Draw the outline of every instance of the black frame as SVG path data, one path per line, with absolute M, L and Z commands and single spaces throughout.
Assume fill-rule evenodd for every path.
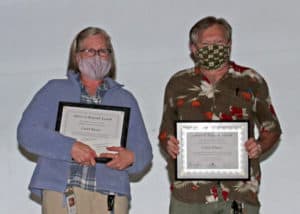
M 61 121 L 63 114 L 63 108 L 67 106 L 71 107 L 80 108 L 86 108 L 97 109 L 113 111 L 120 111 L 124 112 L 122 135 L 120 141 L 120 146 L 125 148 L 126 146 L 127 137 L 129 124 L 130 110 L 131 109 L 127 107 L 113 106 L 108 105 L 88 104 L 82 103 L 68 102 L 60 101 L 58 105 L 57 119 L 56 122 L 55 130 L 59 132 L 60 132 L 61 125 Z M 110 161 L 112 159 L 110 158 L 95 158 L 96 162 L 102 163 L 106 163 Z

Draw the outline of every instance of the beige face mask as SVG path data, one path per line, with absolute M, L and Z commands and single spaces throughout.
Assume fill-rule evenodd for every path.
M 82 75 L 89 79 L 96 80 L 101 80 L 109 73 L 111 66 L 111 60 L 105 60 L 98 56 L 93 56 L 95 57 L 85 58 L 79 58 L 78 62 L 78 66 L 81 74 Z
M 198 67 L 208 70 L 216 70 L 220 68 L 225 64 L 229 62 L 230 56 L 230 47 L 225 45 L 215 44 L 211 44 L 204 47 L 197 49 L 195 56 L 196 62 Z

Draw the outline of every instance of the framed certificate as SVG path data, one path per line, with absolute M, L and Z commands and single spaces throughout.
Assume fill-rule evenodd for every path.
M 207 180 L 212 179 L 216 180 L 221 179 L 231 179 L 248 180 L 250 175 L 249 170 L 249 161 L 248 154 L 245 148 L 244 143 L 248 140 L 249 130 L 249 121 L 202 121 L 198 122 L 182 121 L 177 121 L 176 126 L 177 138 L 180 143 L 180 149 L 176 164 L 176 175 L 177 179 L 200 179 Z
M 57 131 L 66 136 L 74 138 L 79 141 L 88 145 L 98 154 L 108 152 L 105 147 L 118 146 L 126 147 L 126 143 L 129 119 L 130 109 L 126 107 L 121 107 L 101 105 L 64 102 L 59 102 L 56 126 L 56 131 Z M 101 162 L 106 162 L 110 159 L 102 158 L 96 158 L 96 161 Z

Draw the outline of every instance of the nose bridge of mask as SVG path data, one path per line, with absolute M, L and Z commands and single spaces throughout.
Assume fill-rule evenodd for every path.
M 80 59 L 79 64 L 79 68 L 82 74 L 91 79 L 102 79 L 109 71 L 109 67 L 108 69 L 105 63 L 107 63 L 99 57 L 97 56 L 93 56 L 95 57 L 84 58 Z
M 96 57 L 89 57 L 87 58 L 80 58 L 80 59 L 79 63 L 89 67 L 89 68 L 94 69 L 96 62 Z
M 88 63 L 89 63 L 91 68 L 96 75 L 98 74 L 96 73 L 103 72 L 104 69 L 105 71 L 105 64 L 109 63 L 107 62 L 108 60 L 103 59 L 99 56 L 95 55 L 96 56 L 87 59 Z
M 101 58 L 100 57 L 100 56 L 95 55 L 93 58 L 93 65 L 95 66 L 95 70 L 97 67 L 98 69 L 103 67 L 103 62 Z
M 214 44 L 209 44 L 202 47 L 198 48 L 197 52 L 200 53 L 205 52 L 209 53 L 213 53 L 217 51 L 219 52 L 224 50 L 225 51 L 226 51 L 228 47 L 226 45 L 220 44 L 216 44 L 212 43 Z

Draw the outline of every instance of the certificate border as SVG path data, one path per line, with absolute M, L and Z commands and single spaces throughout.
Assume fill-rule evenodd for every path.
M 86 108 L 96 109 L 112 111 L 120 111 L 124 112 L 123 123 L 121 139 L 120 146 L 125 148 L 126 147 L 126 143 L 128 131 L 129 123 L 130 112 L 130 108 L 126 107 L 114 106 L 107 105 L 89 104 L 82 103 L 70 102 L 60 101 L 58 105 L 57 119 L 56 122 L 55 131 L 60 132 L 61 125 L 61 121 L 63 116 L 63 111 L 64 107 Z M 108 158 L 96 158 L 96 161 L 102 163 L 106 163 L 110 161 L 112 159 Z
M 202 177 L 203 172 L 196 175 L 198 176 L 189 177 L 191 178 L 183 177 L 179 176 L 179 170 L 178 172 L 179 165 L 178 161 L 179 162 L 178 158 L 176 158 L 175 163 L 175 176 L 176 180 L 250 180 L 250 164 L 251 160 L 247 157 L 246 160 L 247 162 L 246 167 L 248 168 L 246 176 L 242 176 L 238 177 L 238 176 L 233 178 L 224 176 L 225 177 L 217 177 L 219 176 L 213 177 L 208 178 L 204 176 Z M 250 124 L 249 120 L 239 120 L 229 121 L 225 120 L 221 121 L 217 120 L 203 120 L 199 121 L 191 120 L 182 120 L 180 121 L 176 121 L 175 124 L 175 134 L 177 139 L 178 139 L 177 126 L 178 123 L 196 123 L 194 124 L 201 123 L 221 123 L 219 124 L 226 123 L 233 123 L 231 124 L 238 123 L 245 123 L 247 126 L 247 134 L 246 138 L 249 139 L 250 133 Z M 181 155 L 180 152 L 179 155 Z M 221 172 L 220 175 L 222 174 Z

